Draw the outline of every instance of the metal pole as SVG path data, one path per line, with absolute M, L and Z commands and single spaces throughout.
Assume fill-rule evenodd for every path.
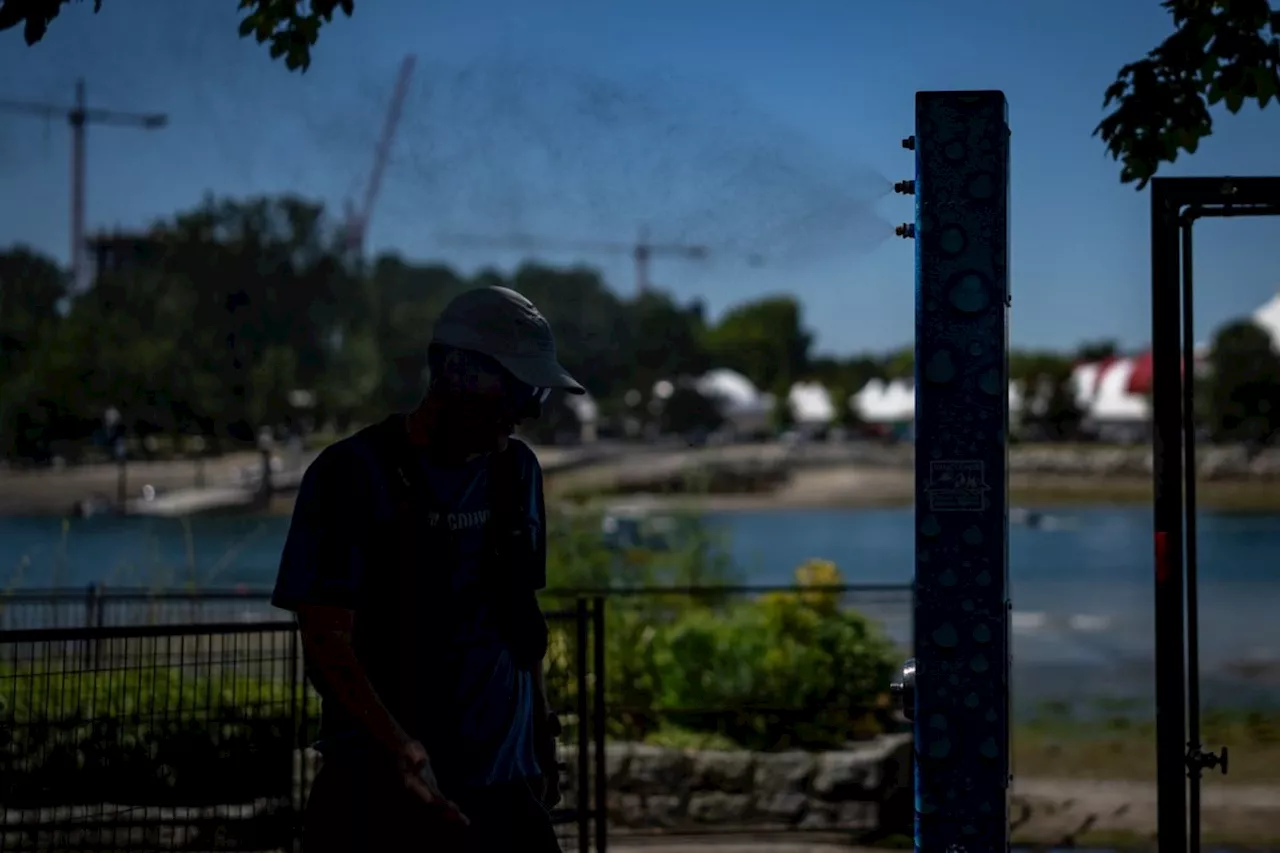
M 592 716 L 594 752 L 594 803 L 592 807 L 594 814 L 595 842 L 594 853 L 607 853 L 608 819 L 606 733 L 606 658 L 605 613 L 606 599 L 597 595 L 594 599 L 592 639 L 593 651 Z
M 1179 267 L 1179 207 L 1164 180 L 1154 179 L 1151 186 L 1152 342 L 1152 386 L 1155 594 L 1155 641 L 1157 784 L 1157 830 L 1161 853 L 1184 853 L 1187 849 L 1187 810 L 1185 777 L 1186 707 L 1183 552 L 1184 532 L 1182 429 L 1181 330 L 1182 326 Z
M 75 105 L 68 115 L 72 139 L 71 185 L 70 261 L 73 287 L 78 291 L 83 289 L 85 284 L 84 258 L 85 254 L 85 224 L 86 140 L 87 108 L 85 83 L 82 78 L 77 80 L 75 90 Z
M 1008 256 L 1008 131 L 1006 98 L 998 91 L 916 93 L 916 224 L 899 232 L 916 238 L 916 534 L 914 638 L 915 662 L 913 723 L 916 758 L 916 849 L 922 853 L 1004 853 L 1008 850 L 1009 716 L 1008 484 L 1007 467 L 1008 394 L 1007 323 L 1010 298 Z
M 1183 401 L 1184 477 L 1185 505 L 1185 594 L 1188 739 L 1186 746 L 1188 758 L 1201 753 L 1198 637 L 1199 633 L 1197 570 L 1198 535 L 1196 513 L 1196 490 L 1197 486 L 1194 347 L 1193 212 L 1188 211 L 1181 224 L 1181 292 L 1183 323 L 1181 372 Z M 1189 784 L 1189 818 L 1188 849 L 1194 853 L 1199 850 L 1201 833 L 1201 768 L 1191 761 L 1186 761 Z
M 575 711 L 577 716 L 577 749 L 575 775 L 575 796 L 577 813 L 578 853 L 589 853 L 591 844 L 590 775 L 590 753 L 591 733 L 588 676 L 588 668 L 591 659 L 588 646 L 591 621 L 587 598 L 577 598 L 575 616 L 576 639 L 574 680 L 576 695 Z
M 124 512 L 127 508 L 127 456 L 122 454 L 117 461 L 117 504 L 120 511 Z
M 649 263 L 652 250 L 649 241 L 647 228 L 641 228 L 633 251 L 635 264 L 636 286 L 636 296 L 642 296 L 649 290 Z

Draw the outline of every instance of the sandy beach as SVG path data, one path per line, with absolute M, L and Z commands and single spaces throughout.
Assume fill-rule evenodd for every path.
M 768 492 L 726 494 L 686 493 L 642 495 L 645 502 L 658 506 L 726 511 L 765 509 L 867 508 L 911 505 L 914 498 L 914 477 L 911 467 L 840 462 L 832 465 L 798 468 L 783 482 Z M 117 493 L 119 472 L 113 464 L 95 464 L 70 468 L 28 471 L 0 470 L 0 515 L 60 515 L 70 512 L 75 502 L 99 496 L 112 500 Z M 1011 502 L 1019 506 L 1098 504 L 1141 504 L 1151 502 L 1152 483 L 1148 476 L 1040 474 L 1018 472 L 1010 476 Z M 606 462 L 557 470 L 557 464 L 549 464 L 546 485 L 549 500 L 582 503 L 584 490 L 595 493 L 586 502 L 610 501 L 608 484 L 622 463 Z M 1265 480 L 1202 482 L 1199 491 L 1200 506 L 1210 508 L 1270 511 L 1280 510 L 1280 487 Z M 191 460 L 131 462 L 127 469 L 126 492 L 135 497 L 146 484 L 160 491 L 192 488 L 197 482 L 197 465 Z M 231 454 L 204 462 L 204 481 L 209 484 L 231 483 L 239 470 L 256 465 L 259 457 L 253 452 Z M 266 512 L 286 513 L 292 510 L 293 495 L 278 494 Z M 539 452 L 557 462 L 562 451 L 551 448 Z

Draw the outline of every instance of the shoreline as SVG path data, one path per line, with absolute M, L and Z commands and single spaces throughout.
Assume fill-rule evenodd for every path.
M 610 505 L 635 504 L 649 508 L 684 511 L 753 512 L 776 510 L 809 510 L 892 509 L 914 505 L 914 474 L 912 470 L 846 464 L 823 469 L 801 469 L 774 491 L 750 493 L 660 493 L 654 492 L 612 493 L 607 487 L 585 493 L 574 487 L 575 472 L 546 476 L 547 502 L 569 508 L 599 508 Z M 1146 477 L 1015 473 L 1010 476 L 1010 506 L 1037 509 L 1085 506 L 1151 506 L 1153 491 L 1152 480 Z M 75 502 L 95 494 L 115 494 L 115 473 L 107 471 L 24 474 L 0 473 L 0 517 L 66 517 Z M 1280 513 L 1280 483 L 1261 479 L 1200 482 L 1197 505 L 1201 510 L 1249 513 Z M 192 485 L 191 465 L 183 464 L 179 473 L 160 463 L 151 463 L 148 470 L 131 471 L 130 482 L 151 484 L 160 489 L 187 489 Z M 244 513 L 261 516 L 290 515 L 295 495 L 283 492 L 273 497 L 268 507 Z M 217 467 L 230 472 L 246 460 L 218 461 Z M 210 483 L 220 479 L 212 463 L 205 474 Z
M 679 459 L 652 459 L 626 454 L 575 464 L 564 464 L 573 451 L 544 447 L 537 452 L 543 458 L 547 500 L 568 507 L 598 507 L 602 505 L 634 503 L 657 508 L 722 512 L 784 510 L 881 509 L 909 507 L 915 502 L 914 468 L 906 458 L 889 463 L 845 457 L 788 463 L 785 478 L 770 490 L 752 492 L 662 491 L 687 488 L 681 480 L 646 483 L 633 480 L 634 473 L 674 463 L 694 469 L 715 451 L 678 453 Z M 1009 478 L 1011 507 L 1046 508 L 1073 506 L 1140 506 L 1152 503 L 1153 483 L 1151 475 L 1133 471 L 1027 471 L 1015 464 Z M 0 517 L 60 517 L 69 515 L 75 503 L 98 495 L 113 500 L 119 487 L 119 469 L 108 463 L 59 470 L 15 471 L 0 469 Z M 205 461 L 200 467 L 190 460 L 135 462 L 127 466 L 126 493 L 136 495 L 145 483 L 163 492 L 191 489 L 200 477 L 211 486 L 233 483 L 237 474 L 260 463 L 256 452 L 240 452 Z M 1198 507 L 1213 511 L 1280 513 L 1280 478 L 1267 476 L 1223 478 L 1202 476 L 1198 484 Z M 251 513 L 268 516 L 291 513 L 294 495 L 284 492 L 275 496 L 268 507 Z M 748 453 L 772 453 L 771 449 L 745 448 Z M 1110 451 L 1100 450 L 1091 455 L 1101 457 Z

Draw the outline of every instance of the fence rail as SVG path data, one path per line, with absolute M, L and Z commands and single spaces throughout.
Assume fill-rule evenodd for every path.
M 284 850 L 294 848 L 314 765 L 306 745 L 316 737 L 319 701 L 305 680 L 300 641 L 293 621 L 275 621 L 20 628 L 0 631 L 0 850 Z M 546 672 L 551 700 L 564 711 L 566 757 L 574 757 L 566 787 L 566 806 L 553 815 L 568 849 L 605 851 L 604 607 L 600 601 L 584 598 L 546 614 L 562 645 Z
M 547 589 L 542 600 L 551 617 L 552 639 L 547 660 L 547 683 L 565 723 L 565 807 L 557 816 L 567 849 L 587 850 L 591 837 L 605 832 L 605 739 L 624 752 L 633 744 L 664 745 L 686 749 L 742 749 L 754 754 L 801 749 L 817 751 L 846 749 L 848 743 L 897 729 L 901 723 L 879 693 L 888 685 L 890 673 L 844 666 L 851 659 L 874 660 L 859 614 L 879 626 L 898 649 L 894 658 L 909 657 L 913 592 L 908 585 L 772 586 Z M 114 665 L 126 636 L 129 655 L 153 654 L 143 639 L 186 635 L 187 654 L 210 654 L 214 639 L 192 640 L 218 631 L 239 635 L 274 629 L 280 618 L 265 590 L 159 591 L 94 587 L 81 591 L 24 589 L 0 597 L 0 642 L 46 635 L 51 622 L 85 640 L 66 646 L 82 668 Z M 648 783 L 625 773 L 616 780 L 614 825 L 628 828 L 628 791 Z M 782 661 L 776 653 L 799 648 L 802 656 Z
M 0 592 L 0 631 L 34 628 L 78 627 L 91 628 L 128 625 L 159 625 L 226 622 L 249 623 L 279 620 L 281 612 L 270 605 L 270 591 L 263 588 L 194 590 L 151 590 L 136 588 L 115 588 L 93 583 L 82 590 L 30 588 Z M 594 587 L 547 589 L 542 596 L 549 601 L 571 602 L 580 598 L 601 598 L 614 603 L 668 600 L 683 597 L 698 600 L 755 597 L 768 594 L 805 592 L 814 595 L 836 595 L 844 606 L 859 610 L 877 622 L 901 645 L 909 641 L 913 594 L 911 584 L 852 584 L 800 587 L 789 585 L 768 585 L 637 587 Z

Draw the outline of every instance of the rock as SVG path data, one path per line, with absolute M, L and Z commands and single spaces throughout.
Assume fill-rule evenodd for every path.
M 615 745 L 611 744 L 606 747 L 605 765 L 606 769 L 606 777 L 611 788 L 621 780 L 628 769 L 631 756 L 631 749 L 629 744 L 621 744 Z
M 744 793 L 750 790 L 756 763 L 756 755 L 746 751 L 731 751 L 707 750 L 695 753 L 692 758 L 690 786 L 693 790 L 709 790 L 730 793 Z
M 814 754 L 801 751 L 791 751 L 782 753 L 762 754 L 757 757 L 754 775 L 754 786 L 757 794 L 770 795 L 779 793 L 802 792 L 806 789 L 816 767 L 816 760 Z
M 677 826 L 681 821 L 682 804 L 679 796 L 654 794 L 643 797 L 643 803 L 647 824 L 665 827 Z
M 869 749 L 822 753 L 816 760 L 816 772 L 812 783 L 813 793 L 826 800 L 842 800 L 874 791 L 879 785 L 879 767 L 875 762 L 880 756 Z
M 625 774 L 621 774 L 619 780 L 624 790 L 642 793 L 664 794 L 676 790 L 687 782 L 691 764 L 689 756 L 682 751 L 646 745 L 636 745 L 631 748 L 630 757 Z
M 823 802 L 811 802 L 807 810 L 799 823 L 797 828 L 801 830 L 812 831 L 830 830 L 838 828 L 838 811 L 835 805 Z
M 622 826 L 633 827 L 646 825 L 647 819 L 644 798 L 638 794 L 610 792 L 607 797 L 608 811 L 611 821 Z
M 701 823 L 741 823 L 747 820 L 752 809 L 750 795 L 716 792 L 692 794 L 685 812 L 691 820 Z
M 802 792 L 779 792 L 758 796 L 755 802 L 755 810 L 759 816 L 772 820 L 782 821 L 791 824 L 798 823 L 804 814 L 809 800 Z
M 870 802 L 846 802 L 837 805 L 837 827 L 841 829 L 870 829 L 879 825 L 878 817 L 880 810 L 876 803 Z M 908 826 L 909 831 L 905 834 L 910 835 L 914 830 L 913 824 Z M 914 813 L 911 820 L 914 821 Z

